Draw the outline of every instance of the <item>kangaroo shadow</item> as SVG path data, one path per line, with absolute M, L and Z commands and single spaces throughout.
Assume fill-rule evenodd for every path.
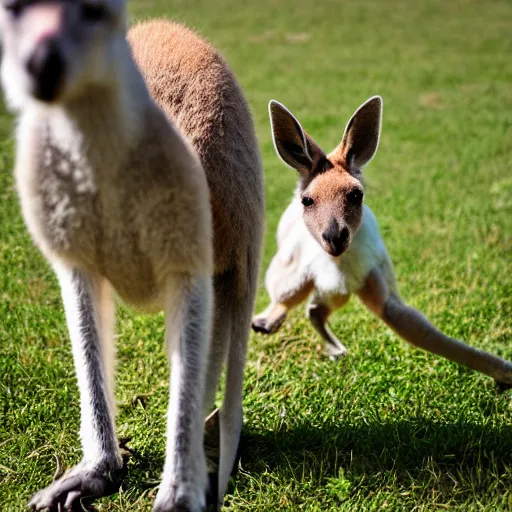
M 408 421 L 373 421 L 357 423 L 342 422 L 315 427 L 306 422 L 273 432 L 262 432 L 247 428 L 243 435 L 241 466 L 244 472 L 252 475 L 270 472 L 284 481 L 315 479 L 319 485 L 325 484 L 332 478 L 337 478 L 340 474 L 357 487 L 364 486 L 368 492 L 379 490 L 391 477 L 398 487 L 432 489 L 450 496 L 454 487 L 470 481 L 477 484 L 476 492 L 484 492 L 491 481 L 495 482 L 500 474 L 500 485 L 505 491 L 512 483 L 509 469 L 512 458 L 512 426 L 481 425 L 462 420 L 451 423 L 440 423 L 420 418 Z M 243 492 L 244 483 L 242 478 L 236 486 Z
M 504 475 L 512 459 L 512 425 L 475 424 L 465 420 L 453 422 L 436 422 L 419 418 L 395 421 L 375 419 L 357 424 L 348 420 L 316 426 L 305 421 L 274 431 L 260 431 L 245 425 L 242 434 L 240 451 L 239 476 L 236 481 L 237 488 L 241 493 L 246 485 L 243 474 L 255 475 L 269 473 L 284 481 L 301 481 L 314 478 L 320 486 L 341 474 L 351 482 L 354 490 L 363 486 L 368 493 L 379 489 L 390 477 L 401 488 L 413 488 L 419 485 L 426 490 L 433 489 L 451 498 L 454 487 L 465 481 L 478 482 L 478 487 L 472 491 L 485 493 L 488 484 L 499 477 L 504 492 L 512 483 L 510 472 Z M 123 488 L 132 495 L 155 495 L 164 461 L 164 453 L 159 446 L 149 446 L 142 452 L 133 452 L 123 482 Z

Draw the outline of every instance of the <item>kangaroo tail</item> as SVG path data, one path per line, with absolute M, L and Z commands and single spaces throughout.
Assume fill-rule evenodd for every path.
M 383 320 L 401 337 L 415 346 L 434 353 L 483 373 L 495 379 L 501 388 L 512 387 L 512 363 L 500 357 L 472 347 L 459 340 L 450 337 L 442 333 L 429 322 L 426 317 L 413 308 L 405 304 L 396 296 L 392 294 L 386 300 L 382 313 Z

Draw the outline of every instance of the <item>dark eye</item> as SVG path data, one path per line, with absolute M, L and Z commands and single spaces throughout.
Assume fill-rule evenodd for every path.
M 23 1 L 19 0 L 8 0 L 4 5 L 5 10 L 7 10 L 11 15 L 12 16 L 16 18 L 17 17 L 21 14 L 23 7 Z
M 348 193 L 347 198 L 348 202 L 353 205 L 360 205 L 363 199 L 364 194 L 363 193 L 361 189 L 355 188 Z
M 311 206 L 314 204 L 314 200 L 310 197 L 307 196 L 303 196 L 301 201 L 304 206 L 307 207 Z
M 81 15 L 83 19 L 89 22 L 97 22 L 101 21 L 105 19 L 107 15 L 107 11 L 104 5 L 97 1 L 91 1 L 82 3 L 81 10 Z

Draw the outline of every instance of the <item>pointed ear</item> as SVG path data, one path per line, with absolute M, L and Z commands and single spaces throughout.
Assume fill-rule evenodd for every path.
M 303 129 L 301 125 L 294 115 L 283 105 L 273 99 L 269 103 L 269 112 L 271 123 L 271 130 L 274 144 L 276 151 L 283 161 L 289 166 L 299 171 L 310 171 L 314 169 L 317 162 L 326 155 L 307 133 Z
M 374 96 L 369 99 L 358 108 L 353 115 L 346 126 L 344 134 L 338 150 L 345 160 L 347 167 L 353 166 L 357 168 L 361 168 L 371 160 L 377 151 L 380 136 L 383 104 L 383 99 L 379 96 Z

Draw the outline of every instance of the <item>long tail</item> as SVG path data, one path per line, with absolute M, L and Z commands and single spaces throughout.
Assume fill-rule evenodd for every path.
M 447 336 L 434 327 L 425 316 L 413 308 L 404 304 L 396 295 L 390 295 L 384 305 L 382 316 L 383 320 L 400 336 L 412 344 L 416 346 L 483 373 L 495 379 L 501 387 L 512 386 L 512 363 L 500 357 L 472 347 L 459 340 Z

